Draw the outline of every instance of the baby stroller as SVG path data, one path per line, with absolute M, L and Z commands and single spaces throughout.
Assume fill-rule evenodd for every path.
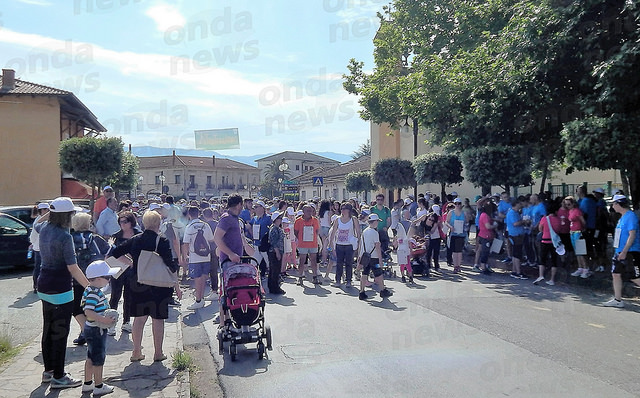
M 426 261 L 426 254 L 428 248 L 425 243 L 419 243 L 412 240 L 410 243 L 410 259 L 412 270 L 414 275 L 419 274 L 429 277 L 430 275 L 430 268 Z
M 251 257 L 241 257 L 241 263 L 233 264 L 227 259 L 221 266 L 222 272 L 222 294 L 220 298 L 221 311 L 226 315 L 225 323 L 218 332 L 219 354 L 223 354 L 225 342 L 229 342 L 229 353 L 231 360 L 235 362 L 237 351 L 237 344 L 243 344 L 257 342 L 258 359 L 264 359 L 266 349 L 272 350 L 272 341 L 271 330 L 264 319 L 265 296 L 261 284 L 257 261 Z M 266 340 L 266 345 L 262 339 Z
M 381 255 L 383 256 L 382 261 L 381 259 L 382 265 L 383 274 L 385 278 L 393 278 L 397 277 L 397 273 L 396 272 L 393 268 L 393 264 L 391 254 L 391 249 L 389 249 Z

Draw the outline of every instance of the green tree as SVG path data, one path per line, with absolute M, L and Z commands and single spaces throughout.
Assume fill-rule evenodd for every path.
M 95 190 L 96 186 L 102 186 L 112 176 L 120 170 L 122 166 L 123 151 L 123 144 L 120 138 L 113 137 L 109 138 L 83 137 L 79 138 L 72 138 L 61 142 L 59 149 L 59 163 L 61 168 L 64 172 L 71 173 L 74 177 L 87 183 L 92 186 L 92 199 L 95 195 Z
M 271 198 L 281 195 L 281 183 L 280 178 L 283 181 L 289 179 L 291 174 L 289 170 L 279 170 L 284 163 L 284 159 L 281 160 L 274 160 L 265 166 L 263 173 L 263 181 L 261 187 L 261 191 L 263 195 L 271 194 Z
M 107 179 L 108 184 L 112 186 L 116 192 L 123 191 L 131 191 L 137 184 L 139 161 L 137 157 L 129 152 L 123 152 L 123 155 L 120 169 Z
M 370 139 L 367 139 L 366 143 L 360 145 L 356 151 L 351 155 L 352 159 L 356 159 L 363 156 L 370 156 L 371 154 L 371 148 Z
M 418 156 L 413 162 L 413 166 L 415 171 L 415 179 L 418 184 L 431 183 L 436 183 L 441 185 L 441 198 L 444 198 L 446 194 L 445 189 L 447 185 L 459 183 L 463 181 L 462 172 L 462 164 L 458 156 L 451 154 L 433 153 L 429 153 Z
M 508 192 L 511 186 L 530 185 L 532 180 L 531 177 L 531 161 L 525 147 L 520 146 L 516 147 L 498 146 L 489 146 L 466 150 L 463 154 L 463 161 L 467 177 L 476 187 L 482 187 L 482 195 L 489 195 L 491 186 L 501 186 Z
M 370 171 L 360 171 L 358 172 L 352 172 L 346 175 L 345 180 L 345 184 L 347 191 L 357 193 L 362 192 L 364 196 L 364 201 L 367 202 L 367 192 L 372 191 L 377 189 L 377 186 L 372 183 Z
M 401 189 L 415 186 L 415 172 L 412 164 L 410 161 L 397 158 L 388 158 L 386 159 L 381 159 L 374 163 L 372 166 L 371 176 L 373 184 L 386 189 L 391 190 L 397 189 L 398 196 L 396 197 L 401 198 Z M 387 198 L 391 201 L 392 198 Z

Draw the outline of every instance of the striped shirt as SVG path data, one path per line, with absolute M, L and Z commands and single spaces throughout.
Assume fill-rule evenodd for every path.
M 81 302 L 81 305 L 84 311 L 91 310 L 95 312 L 100 315 L 106 310 L 110 308 L 106 297 L 101 289 L 97 287 L 89 285 L 85 288 Z M 93 327 L 98 327 L 96 322 L 87 320 L 86 325 Z

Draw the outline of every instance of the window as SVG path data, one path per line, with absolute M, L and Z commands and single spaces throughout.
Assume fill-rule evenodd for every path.
M 160 176 L 156 175 L 155 178 L 155 184 L 158 185 L 160 184 Z
M 309 170 L 313 170 L 314 168 L 315 167 L 311 166 L 310 165 Z
M 206 181 L 207 185 L 211 185 L 212 181 L 212 176 L 207 176 L 206 179 L 207 183 Z
M 308 166 L 305 166 L 304 169 L 306 171 L 308 171 L 309 167 L 308 169 Z
M 5 216 L 6 217 L 0 217 L 0 234 L 6 236 L 12 236 L 27 235 L 27 228 L 23 225 Z
M 195 175 L 191 175 L 190 174 L 189 179 L 190 186 L 195 186 Z
M 175 184 L 181 184 L 181 175 L 175 175 Z
M 238 185 L 239 183 L 239 185 L 243 185 L 242 177 L 239 177 Z
M 304 201 L 306 200 L 306 191 L 302 190 L 304 191 L 301 191 L 301 200 Z
M 300 165 L 296 165 L 295 168 L 296 171 L 299 171 L 300 169 Z

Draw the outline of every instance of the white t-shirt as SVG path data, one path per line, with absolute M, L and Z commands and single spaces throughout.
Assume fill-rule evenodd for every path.
M 336 233 L 335 241 L 337 245 L 352 245 L 352 240 L 355 235 L 354 227 L 354 223 L 352 218 L 344 224 L 341 219 L 342 218 L 338 218 L 334 223 L 334 228 L 338 227 Z
M 196 238 L 199 229 L 203 229 L 205 239 L 209 242 L 210 247 L 212 246 L 213 238 L 213 233 L 210 227 L 207 223 L 197 219 L 189 222 L 185 230 L 184 243 L 189 243 L 189 263 L 195 263 L 210 262 L 210 254 L 206 256 L 200 256 L 194 252 L 194 242 Z
M 397 253 L 398 259 L 402 258 L 406 260 L 406 257 L 410 255 L 410 247 L 406 232 L 403 225 L 399 222 L 397 229 L 397 234 L 396 236 L 398 244 Z
M 364 253 L 366 247 L 367 252 L 371 253 L 371 258 L 378 258 L 377 250 L 376 252 L 375 248 L 375 244 L 380 242 L 379 237 L 378 230 L 367 227 L 363 232 L 361 241 L 360 246 L 360 253 Z
M 397 229 L 398 222 L 400 221 L 401 211 L 400 209 L 393 208 L 391 211 L 391 229 Z

